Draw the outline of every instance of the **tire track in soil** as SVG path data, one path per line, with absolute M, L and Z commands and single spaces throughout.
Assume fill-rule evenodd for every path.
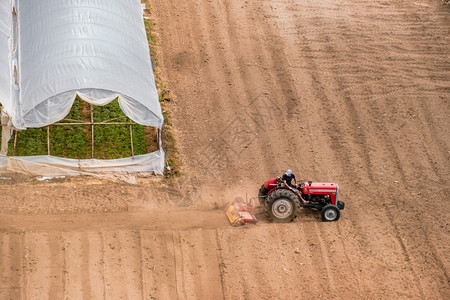
M 440 284 L 444 286 L 446 283 L 449 287 L 450 285 L 450 281 L 447 269 L 443 263 L 441 258 L 438 254 L 433 244 L 428 237 L 428 233 L 429 231 L 425 224 L 425 228 L 421 228 L 422 234 L 425 237 L 426 243 L 430 248 L 431 250 L 432 260 L 433 258 L 436 262 L 437 266 L 441 269 L 444 275 L 445 279 L 441 280 Z M 439 288 L 439 286 L 434 287 L 439 291 L 440 295 L 443 299 L 447 298 L 448 294 L 448 291 Z M 429 286 L 433 286 L 434 284 L 433 283 L 439 278 L 434 278 L 433 282 L 429 282 Z
M 23 255 L 22 234 L 4 233 L 0 231 L 0 299 L 24 299 L 23 291 L 24 291 L 23 285 L 22 265 L 23 261 L 22 259 Z
M 392 214 L 392 213 L 389 208 L 385 209 L 389 222 L 393 225 L 394 229 L 394 232 L 395 236 L 399 242 L 404 256 L 406 261 L 409 265 L 409 267 L 414 277 L 414 282 L 417 287 L 419 290 L 421 299 L 425 299 L 425 297 L 423 289 L 421 285 L 420 284 L 420 279 L 412 264 L 411 265 L 411 260 L 409 252 L 406 247 L 405 243 L 400 234 L 400 232 Z
M 103 231 L 104 245 L 104 258 L 105 294 L 105 298 L 142 299 L 143 297 L 142 292 L 141 267 L 141 261 L 139 235 L 138 231 Z
M 144 299 L 160 299 L 164 298 L 173 299 L 179 299 L 179 293 L 182 292 L 177 290 L 177 263 L 175 253 L 175 244 L 172 231 L 157 231 L 141 230 L 142 256 L 143 273 L 144 291 Z
M 225 300 L 225 294 L 226 296 L 225 289 L 225 283 L 224 276 L 225 270 L 224 272 L 225 265 L 223 260 L 222 253 L 223 248 L 220 240 L 223 235 L 223 231 L 216 230 L 216 236 L 217 252 L 218 264 L 219 268 L 221 285 L 222 291 L 222 299 Z
M 271 252 L 272 248 L 268 244 L 259 257 L 253 257 L 252 252 L 261 249 L 261 243 L 269 232 L 263 232 L 257 237 L 250 232 L 230 229 L 221 230 L 220 243 L 222 246 L 223 270 L 225 299 L 234 299 L 238 298 L 249 299 L 257 298 L 264 299 L 268 299 L 274 295 L 272 288 L 273 283 L 266 275 L 266 271 L 273 272 L 276 270 L 270 268 L 264 261 L 269 262 L 275 253 Z M 246 251 L 246 249 L 253 249 L 253 251 Z
M 24 244 L 25 254 L 25 271 L 24 276 L 26 276 L 25 299 L 37 299 L 44 295 L 48 295 L 48 297 L 57 299 L 64 297 L 64 255 L 62 250 L 63 246 L 59 233 L 30 233 L 25 234 Z
M 180 235 L 179 231 L 174 231 L 172 234 L 173 242 L 174 246 L 175 278 L 176 287 L 177 299 L 187 299 L 186 292 L 185 282 L 183 276 L 184 271 L 185 273 L 184 264 L 184 258 L 182 255 L 181 250 L 181 246 Z
M 47 241 L 47 248 L 49 252 L 49 257 L 47 257 L 45 263 L 49 264 L 50 270 L 49 279 L 50 283 L 48 293 L 52 297 L 56 298 L 60 297 L 64 297 L 65 291 L 66 264 L 65 257 L 65 251 L 63 239 L 61 233 L 55 232 L 57 233 L 48 233 L 49 237 Z
M 366 294 L 363 292 L 361 283 L 361 279 L 355 267 L 350 258 L 348 253 L 350 252 L 348 247 L 345 242 L 345 241 L 339 238 L 339 242 L 340 246 L 336 251 L 337 254 L 341 254 L 345 257 L 341 260 L 346 262 L 345 265 L 347 265 L 349 270 L 350 270 L 349 273 L 354 275 L 352 276 L 348 276 L 349 278 L 354 280 L 355 282 L 354 284 L 350 284 L 350 286 L 355 287 L 357 291 L 357 297 L 363 297 L 361 296 Z M 337 233 L 336 237 L 342 237 L 343 235 L 341 228 L 341 225 L 337 224 Z M 350 293 L 355 292 L 354 290 L 350 289 L 346 288 L 348 289 Z
M 319 287 L 314 290 L 310 288 L 311 283 L 309 279 L 310 270 L 301 270 L 297 269 L 298 263 L 295 251 L 300 248 L 299 238 L 296 234 L 295 228 L 295 224 L 277 224 L 276 228 L 271 228 L 268 232 L 267 237 L 272 237 L 271 245 L 268 250 L 272 255 L 272 261 L 266 260 L 272 264 L 265 267 L 265 274 L 269 274 L 273 273 L 274 278 L 280 278 L 279 282 L 273 280 L 271 283 L 272 297 L 282 299 L 297 299 L 300 293 L 301 297 L 313 299 L 322 296 L 320 280 L 316 281 Z M 300 239 L 304 238 L 305 234 L 300 232 Z M 316 277 L 321 277 L 318 273 Z
M 137 231 L 139 246 L 138 244 L 139 259 L 140 271 L 139 269 L 140 283 L 140 288 L 142 295 L 142 299 L 146 299 L 147 298 L 146 287 L 147 289 L 146 284 L 144 281 L 144 263 L 143 250 L 142 231 L 140 230 Z
M 302 268 L 299 268 L 299 276 L 304 279 L 301 280 L 304 286 L 301 289 L 303 292 L 301 297 L 318 298 L 322 297 L 324 292 L 329 288 L 328 282 L 323 280 L 324 276 L 321 268 L 322 262 L 321 257 L 317 257 L 317 253 L 316 249 L 317 241 L 311 233 L 310 226 L 313 224 L 305 224 L 299 223 L 295 228 L 294 232 L 295 234 L 295 239 L 298 243 L 299 247 L 294 251 L 298 251 L 302 258 L 300 258 L 300 264 Z
M 22 254 L 21 259 L 21 275 L 23 280 L 22 281 L 22 294 L 21 292 L 22 299 L 27 299 L 27 290 L 28 282 L 26 274 L 27 272 L 27 263 L 26 265 L 27 259 L 27 254 L 25 246 L 25 233 L 22 233 L 21 236 L 22 237 L 21 242 L 21 250 Z
M 102 250 L 101 235 L 97 232 L 65 232 L 63 235 L 65 259 L 65 266 L 64 270 L 65 278 L 65 298 L 80 299 L 87 299 L 91 298 L 98 299 L 104 298 L 104 290 L 102 258 Z
M 104 237 L 102 231 L 90 231 L 82 235 L 82 255 L 84 262 L 84 268 L 87 268 L 87 271 L 83 273 L 86 278 L 84 280 L 89 282 L 90 290 L 85 290 L 86 298 L 101 299 L 106 297 L 105 275 L 104 264 L 105 266 L 104 247 Z
M 275 231 L 267 227 L 264 233 L 252 234 L 251 232 L 247 232 L 242 235 L 233 238 L 234 242 L 239 241 L 246 240 L 245 246 L 240 251 L 240 257 L 241 263 L 245 269 L 243 274 L 249 278 L 249 285 L 252 297 L 257 298 L 263 295 L 269 298 L 289 298 L 285 291 L 290 287 L 287 271 L 289 264 L 286 260 L 286 254 L 280 245 L 285 242 L 283 238 L 284 234 L 277 235 Z M 259 250 L 262 250 L 260 260 L 254 261 L 253 254 L 245 249 L 251 249 L 255 247 L 256 242 L 259 242 Z M 271 273 L 275 278 L 280 278 L 279 282 L 270 278 L 273 276 L 266 276 Z M 249 274 L 255 273 L 257 274 L 253 279 Z M 252 268 L 256 272 L 249 272 Z M 270 239 L 272 243 L 267 243 Z M 239 248 L 240 243 L 236 244 Z M 230 231 L 231 234 L 235 232 Z
M 178 231 L 175 235 L 175 242 L 177 246 L 175 252 L 177 267 L 176 265 L 177 273 L 178 293 L 182 292 L 183 295 L 178 294 L 178 299 L 218 299 L 223 298 L 219 267 L 217 263 L 218 259 L 217 254 L 217 247 L 215 235 L 215 231 L 211 230 L 192 230 L 188 231 Z
M 311 248 L 311 264 L 315 266 L 315 273 L 314 271 L 316 277 L 315 281 L 319 283 L 316 289 L 319 294 L 318 296 L 321 297 L 322 293 L 324 293 L 333 297 L 334 294 L 335 296 L 336 286 L 333 280 L 333 276 L 331 273 L 328 259 L 326 258 L 329 253 L 325 253 L 326 249 L 324 248 L 323 241 L 321 241 L 320 234 L 316 225 L 314 224 L 313 226 L 309 225 L 310 226 L 304 228 L 305 232 L 306 240 L 307 245 Z
M 305 231 L 304 235 L 308 238 L 306 244 L 312 249 L 309 251 L 318 257 L 313 257 L 312 265 L 323 265 L 321 269 L 316 268 L 317 278 L 320 287 L 326 287 L 332 290 L 326 293 L 332 297 L 349 298 L 361 298 L 363 294 L 367 297 L 372 294 L 375 298 L 376 293 L 366 287 L 364 290 L 361 284 L 361 278 L 359 274 L 360 269 L 356 269 L 350 258 L 345 241 L 341 237 L 340 223 L 316 223 L 307 225 L 301 224 Z M 365 259 L 360 256 L 357 261 L 362 261 Z M 347 266 L 344 268 L 340 267 L 343 263 Z
M 63 281 L 64 279 L 64 288 L 63 290 L 65 299 L 72 297 L 76 299 L 81 299 L 84 294 L 85 287 L 81 278 L 79 277 L 83 274 L 82 270 L 83 266 L 80 260 L 81 255 L 77 252 L 81 248 L 80 243 L 81 240 L 79 235 L 76 233 L 64 233 L 62 237 L 62 249 L 64 256 L 64 266 L 63 271 L 65 275 Z
M 329 247 L 325 243 L 323 239 L 323 235 L 317 223 L 314 223 L 314 232 L 320 248 L 319 252 L 322 258 L 322 264 L 324 264 L 324 268 L 326 273 L 327 282 L 326 286 L 328 286 L 330 290 L 331 295 L 335 296 L 338 286 L 334 280 L 335 276 L 333 276 L 334 271 L 332 267 L 333 257 L 332 253 L 330 252 Z
M 423 114 L 423 116 L 419 116 L 419 119 L 423 119 L 424 121 L 418 123 L 426 123 L 430 133 L 428 134 L 422 131 L 414 121 L 413 125 L 416 132 L 420 132 L 422 137 L 421 145 L 426 156 L 428 163 L 436 176 L 439 180 L 438 184 L 441 184 L 447 191 L 448 196 L 448 186 L 449 170 L 444 170 L 450 159 L 450 151 L 447 144 L 450 140 L 449 136 L 449 131 L 441 133 L 437 133 L 436 123 L 432 113 L 429 108 L 422 103 L 419 109 Z M 439 107 L 433 110 L 437 111 L 444 110 L 443 114 L 449 116 L 450 112 L 445 110 L 445 101 L 435 106 Z M 447 142 L 446 144 L 441 138 L 443 136 Z M 438 147 L 432 147 L 435 143 Z M 430 134 L 430 138 L 426 136 Z M 445 120 L 445 117 L 441 118 Z M 441 174 L 445 172 L 447 174 Z M 430 153 L 433 152 L 433 155 Z

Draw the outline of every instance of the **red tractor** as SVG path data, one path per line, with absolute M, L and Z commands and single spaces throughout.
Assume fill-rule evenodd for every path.
M 340 211 L 344 209 L 345 203 L 338 200 L 339 188 L 338 184 L 334 183 L 318 183 L 310 181 L 299 181 L 296 187 L 297 191 L 288 186 L 287 187 L 279 177 L 268 181 L 261 186 L 258 197 L 261 205 L 263 205 L 265 214 L 269 221 L 281 223 L 291 222 L 296 218 L 301 206 L 305 208 L 316 209 L 321 211 L 322 220 L 326 222 L 337 221 L 340 216 Z M 300 197 L 309 202 L 306 204 L 301 204 Z

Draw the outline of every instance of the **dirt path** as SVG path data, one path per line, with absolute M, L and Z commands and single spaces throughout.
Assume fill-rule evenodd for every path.
M 160 73 L 176 98 L 171 104 L 178 142 L 185 162 L 185 176 L 174 182 L 143 179 L 135 186 L 78 179 L 49 183 L 17 182 L 0 184 L 0 299 L 70 298 L 145 299 L 256 299 L 378 298 L 450 299 L 449 215 L 444 203 L 449 198 L 450 144 L 449 121 L 450 68 L 449 8 L 438 1 L 328 1 L 164 0 L 152 2 L 152 16 L 158 30 Z M 219 208 L 236 197 L 253 196 L 264 179 L 279 175 L 289 166 L 299 177 L 320 181 L 339 182 L 346 207 L 338 223 L 321 223 L 318 214 L 302 211 L 294 223 L 269 225 L 259 211 L 260 222 L 255 226 L 232 228 Z

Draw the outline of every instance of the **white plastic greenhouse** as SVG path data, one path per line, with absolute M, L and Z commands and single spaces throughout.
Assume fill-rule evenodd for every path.
M 109 172 L 113 171 L 162 173 L 165 165 L 165 155 L 161 145 L 158 151 L 152 153 L 111 160 L 83 159 L 67 159 L 48 155 L 22 157 L 6 156 L 8 143 L 13 131 L 46 126 L 62 120 L 70 111 L 76 97 L 94 105 L 105 105 L 117 98 L 123 113 L 136 123 L 161 129 L 163 122 L 163 118 L 154 79 L 147 38 L 144 24 L 142 7 L 139 0 L 51 0 L 39 1 L 17 0 L 1 0 L 0 5 L 0 102 L 3 106 L 1 114 L 2 128 L 2 146 L 0 160 L 0 172 L 21 172 L 37 175 L 74 175 L 92 172 Z

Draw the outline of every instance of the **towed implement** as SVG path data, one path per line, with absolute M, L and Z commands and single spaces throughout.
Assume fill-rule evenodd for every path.
M 256 224 L 258 221 L 254 214 L 255 200 L 254 198 L 250 198 L 249 202 L 245 202 L 242 198 L 236 198 L 232 203 L 227 205 L 226 210 L 226 214 L 232 226 L 235 227 L 248 224 Z

